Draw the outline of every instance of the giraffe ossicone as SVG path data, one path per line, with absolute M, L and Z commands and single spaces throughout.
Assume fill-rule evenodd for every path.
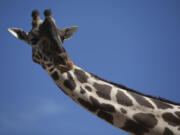
M 62 29 L 56 26 L 55 21 L 50 10 L 45 10 L 44 14 L 45 18 L 44 20 L 40 20 L 40 13 L 35 9 L 32 13 L 33 22 L 32 20 L 32 29 L 27 33 L 20 29 L 16 28 L 9 28 L 8 31 L 17 38 L 24 41 L 29 44 L 32 48 L 32 58 L 34 62 L 40 64 L 47 72 L 52 78 L 59 88 L 67 95 L 80 105 L 100 118 L 117 127 L 133 135 L 180 135 L 180 104 L 169 101 L 164 99 L 158 98 L 143 94 L 128 88 L 122 85 L 107 81 L 91 73 L 87 72 L 73 63 L 67 53 L 63 46 L 63 41 L 72 37 L 73 33 L 77 31 L 78 27 L 74 26 L 69 28 Z

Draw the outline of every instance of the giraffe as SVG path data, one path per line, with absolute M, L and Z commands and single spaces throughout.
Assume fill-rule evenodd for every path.
M 32 13 L 32 28 L 29 33 L 25 33 L 24 31 L 18 28 L 9 28 L 8 31 L 17 38 L 24 41 L 32 47 L 32 58 L 34 62 L 41 65 L 47 72 L 52 78 L 58 87 L 67 95 L 84 108 L 110 124 L 127 132 L 132 135 L 180 135 L 180 103 L 174 103 L 174 102 L 144 94 L 131 89 L 125 86 L 108 81 L 99 77 L 94 74 L 87 72 L 73 63 L 67 53 L 63 46 L 64 40 L 71 38 L 75 31 L 79 28 L 75 26 L 63 29 L 56 26 L 51 10 L 46 9 L 44 12 L 45 19 L 41 21 L 39 12 L 35 9 Z

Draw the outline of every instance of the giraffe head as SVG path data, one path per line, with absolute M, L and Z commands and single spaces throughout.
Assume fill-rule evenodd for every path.
M 56 26 L 54 18 L 52 16 L 51 10 L 45 10 L 44 13 L 45 19 L 43 20 L 40 19 L 40 15 L 38 11 L 34 10 L 32 13 L 32 19 L 33 17 L 32 24 L 32 28 L 29 33 L 24 32 L 22 29 L 16 28 L 9 28 L 8 31 L 17 38 L 24 41 L 32 47 L 32 55 L 33 61 L 45 67 L 49 65 L 53 65 L 58 67 L 62 70 L 67 70 L 71 68 L 72 64 L 67 53 L 66 52 L 63 46 L 63 41 L 72 37 L 73 33 L 78 29 L 77 25 L 69 28 L 61 29 L 60 28 Z

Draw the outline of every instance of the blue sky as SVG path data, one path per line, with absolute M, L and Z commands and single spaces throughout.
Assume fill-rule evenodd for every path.
M 144 93 L 156 96 L 160 96 L 176 102 L 180 102 L 180 25 L 180 0 L 174 0 L 88 0 L 46 0 L 40 1 L 33 0 L 29 1 L 21 0 L 0 0 L 0 7 L 1 16 L 0 31 L 1 40 L 0 51 L 1 49 L 0 58 L 1 63 L 0 70 L 0 78 L 1 82 L 0 89 L 0 134 L 5 135 L 61 135 L 68 135 L 72 134 L 85 135 L 96 135 L 100 134 L 107 135 L 127 135 L 127 134 L 97 118 L 76 104 L 68 97 L 62 93 L 44 70 L 38 65 L 32 62 L 31 55 L 31 48 L 23 42 L 18 40 L 8 33 L 7 28 L 12 27 L 18 27 L 24 29 L 27 33 L 31 28 L 31 10 L 38 9 L 41 13 L 41 17 L 44 9 L 51 8 L 57 25 L 62 28 L 78 25 L 80 29 L 74 35 L 72 39 L 65 41 L 64 45 L 72 60 L 78 65 L 86 70 L 104 78 L 115 82 L 120 83 Z

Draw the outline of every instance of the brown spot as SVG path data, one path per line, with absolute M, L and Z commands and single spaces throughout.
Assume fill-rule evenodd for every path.
M 100 104 L 98 100 L 91 96 L 89 97 L 91 98 L 89 98 L 93 105 L 97 107 L 98 109 L 100 105 Z
M 149 131 L 146 127 L 145 127 L 138 123 L 134 121 L 129 119 L 130 120 L 127 120 L 122 128 L 124 130 L 131 133 L 135 133 L 137 135 L 145 135 L 143 134 Z
M 174 135 L 172 131 L 168 128 L 165 128 L 163 134 L 164 135 Z
M 40 60 L 40 57 L 36 54 L 35 56 L 36 60 Z
M 180 124 L 180 119 L 179 119 L 171 113 L 167 112 L 169 113 L 164 113 L 162 116 L 165 121 L 170 125 L 175 126 L 179 126 Z
M 92 112 L 93 112 L 97 111 L 98 107 L 97 106 L 90 103 L 90 102 L 83 100 L 85 99 L 78 98 L 78 102 L 87 109 Z
M 153 104 L 151 104 L 141 95 L 135 94 L 137 93 L 129 92 L 135 99 L 139 104 L 146 107 L 154 109 L 152 108 L 155 108 L 151 105 Z
M 85 94 L 86 91 L 81 87 L 80 89 L 80 93 L 83 94 Z
M 177 129 L 180 130 L 180 127 Z
M 42 59 L 42 55 L 38 50 L 37 53 L 40 58 L 41 59 Z
M 54 69 L 54 67 L 53 67 L 49 69 L 49 72 L 52 72 Z
M 129 97 L 125 95 L 124 92 L 123 92 L 119 90 L 118 91 L 116 97 L 117 98 L 117 102 L 122 105 L 126 106 L 130 106 L 134 105 L 132 104 L 132 100 L 128 98 Z
M 100 110 L 97 115 L 98 116 L 108 122 L 112 124 L 113 124 L 113 116 L 111 114 Z
M 100 104 L 98 100 L 91 96 L 90 99 L 93 105 L 95 106 L 102 111 L 109 112 L 115 112 L 115 110 L 114 106 L 110 105 L 111 104 L 106 104 L 104 103 Z
M 44 61 L 48 61 L 46 57 L 44 55 L 43 59 Z
M 157 120 L 153 114 L 147 113 L 148 114 L 144 113 L 138 113 L 134 115 L 133 118 L 140 124 L 145 127 L 150 128 L 154 128 L 157 123 Z
M 47 64 L 48 67 L 51 67 L 53 65 L 51 64 Z
M 90 92 L 92 91 L 91 87 L 87 86 L 84 87 Z
M 100 109 L 103 111 L 110 112 L 115 112 L 115 110 L 114 106 L 111 106 L 113 105 L 103 103 L 103 104 L 100 105 Z
M 78 80 L 82 83 L 86 83 L 88 78 L 88 77 L 83 70 L 76 69 L 75 68 L 74 73 Z
M 56 71 L 51 74 L 52 77 L 56 82 L 59 78 L 59 76 L 57 72 Z
M 159 109 L 163 109 L 174 108 L 172 106 L 166 103 L 155 99 L 151 99 L 156 105 Z
M 76 85 L 75 82 L 70 74 L 69 73 L 67 74 L 68 76 L 67 75 L 68 79 L 64 81 L 64 86 L 70 89 L 71 91 L 75 89 Z
M 126 114 L 128 112 L 124 109 L 122 108 L 120 109 L 123 114 Z
M 178 111 L 174 113 L 179 117 L 180 120 L 180 112 Z
M 53 58 L 55 59 L 53 61 L 55 65 L 65 65 L 66 63 L 64 59 L 62 58 L 64 57 L 59 56 L 54 56 Z
M 96 92 L 99 97 L 109 100 L 111 99 L 110 96 L 111 89 L 112 87 L 108 85 L 104 84 L 102 84 L 94 83 L 94 87 L 98 90 Z

